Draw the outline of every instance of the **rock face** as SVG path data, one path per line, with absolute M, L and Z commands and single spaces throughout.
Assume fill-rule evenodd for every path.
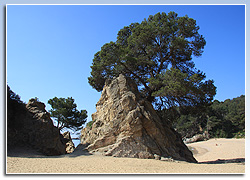
M 63 142 L 66 146 L 66 153 L 72 153 L 75 149 L 75 147 L 70 135 L 70 132 L 68 131 L 66 132 L 65 132 L 62 134 L 63 138 L 62 140 Z
M 46 155 L 58 155 L 65 154 L 65 144 L 62 142 L 60 137 L 61 135 L 58 129 L 54 126 L 49 114 L 45 109 L 45 104 L 34 99 L 30 99 L 25 108 L 23 104 L 17 105 L 13 110 L 8 104 L 8 112 L 7 121 L 8 125 L 7 132 L 7 144 L 9 149 L 12 146 L 29 146 L 41 152 Z
M 91 152 L 98 152 L 108 156 L 123 157 L 146 158 L 155 158 L 155 156 L 165 157 L 192 162 L 197 162 L 190 151 L 182 141 L 181 137 L 168 123 L 161 120 L 152 106 L 151 103 L 143 99 L 140 94 L 135 83 L 131 80 L 122 75 L 119 76 L 119 77 L 111 81 L 107 81 L 102 92 L 101 97 L 96 106 L 97 111 L 92 116 L 93 123 L 91 127 L 84 128 L 81 132 L 81 144 L 87 145 L 87 149 Z

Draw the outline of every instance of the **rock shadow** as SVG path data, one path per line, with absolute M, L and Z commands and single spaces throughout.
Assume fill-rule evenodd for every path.
M 88 146 L 81 144 L 79 145 L 78 145 L 72 153 L 60 155 L 51 156 L 45 155 L 41 152 L 31 147 L 25 146 L 21 146 L 12 147 L 7 149 L 7 157 L 15 157 L 32 158 L 58 158 L 71 157 L 86 156 L 93 155 L 85 148 Z
M 71 157 L 85 156 L 94 155 L 91 153 L 86 149 L 88 145 L 86 144 L 79 144 L 72 153 L 66 155 L 64 156 Z
M 31 147 L 27 146 L 16 146 L 14 147 L 8 147 L 7 152 L 7 157 L 15 157 L 32 158 L 39 158 L 50 157 L 52 156 L 47 156 L 35 149 Z
M 238 163 L 245 164 L 245 158 L 235 158 L 233 159 L 218 159 L 214 161 L 210 161 L 198 162 L 198 164 L 219 164 L 234 163 Z

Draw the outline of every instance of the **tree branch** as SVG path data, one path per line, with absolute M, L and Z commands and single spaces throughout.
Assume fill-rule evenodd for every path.
M 124 64 L 126 63 L 122 63 L 121 60 L 119 63 L 122 65 L 134 76 L 141 82 L 149 93 L 151 93 L 151 91 L 152 91 L 150 87 L 147 86 L 146 82 L 144 82 L 144 80 L 139 76 L 131 70 Z

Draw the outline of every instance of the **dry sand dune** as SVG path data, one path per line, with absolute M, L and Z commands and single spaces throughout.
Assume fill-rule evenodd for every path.
M 194 153 L 194 157 L 198 160 L 199 163 L 190 163 L 177 161 L 175 162 L 171 162 L 149 159 L 123 158 L 119 158 L 97 155 L 99 154 L 92 155 L 86 152 L 76 151 L 75 153 L 62 156 L 47 157 L 28 149 L 16 149 L 8 152 L 6 168 L 7 173 L 82 173 L 158 173 L 234 173 L 245 173 L 245 139 L 211 139 L 211 140 L 189 144 L 189 148 L 191 148 Z

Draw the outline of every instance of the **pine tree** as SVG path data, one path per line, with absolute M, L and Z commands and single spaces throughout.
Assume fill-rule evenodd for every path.
M 90 85 L 98 91 L 102 91 L 104 85 L 106 80 L 116 77 L 122 74 L 134 80 L 143 96 L 149 101 L 153 103 L 154 107 L 159 110 L 166 109 L 177 106 L 194 106 L 208 103 L 212 101 L 216 91 L 213 80 L 205 80 L 206 77 L 204 73 L 196 69 L 192 57 L 197 57 L 201 56 L 206 42 L 203 36 L 198 33 L 199 27 L 194 19 L 187 17 L 189 16 L 179 17 L 174 11 L 167 14 L 163 12 L 151 16 L 140 23 L 133 23 L 121 29 L 118 33 L 116 42 L 112 42 L 104 44 L 99 51 L 95 54 L 91 68 L 91 75 L 88 79 Z
M 64 128 L 69 128 L 75 130 L 79 130 L 84 127 L 83 126 L 86 121 L 87 115 L 87 111 L 85 110 L 78 111 L 77 109 L 77 105 L 74 103 L 74 99 L 71 97 L 66 98 L 68 99 L 54 97 L 53 99 L 49 99 L 48 102 L 51 105 L 52 109 L 50 110 L 49 111 L 51 115 L 57 122 L 57 127 L 60 131 L 61 130 Z

